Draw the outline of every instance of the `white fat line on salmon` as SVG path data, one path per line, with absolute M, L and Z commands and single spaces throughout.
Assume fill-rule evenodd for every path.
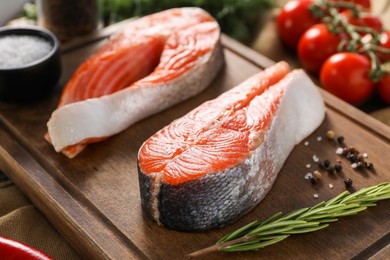
M 158 208 L 159 204 L 159 200 L 158 197 L 160 192 L 161 184 L 161 180 L 163 176 L 163 173 L 159 172 L 161 173 L 154 173 L 150 174 L 151 178 L 150 177 L 151 183 L 151 187 L 150 200 L 149 202 L 152 216 L 156 222 L 160 225 L 162 225 L 159 219 L 160 217 L 160 213 Z

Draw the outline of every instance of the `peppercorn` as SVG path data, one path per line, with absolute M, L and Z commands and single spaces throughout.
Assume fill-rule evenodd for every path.
M 357 167 L 358 169 L 362 169 L 365 165 L 364 162 L 359 161 L 358 163 L 357 161 Z
M 337 172 L 341 172 L 342 168 L 342 165 L 338 163 L 336 163 L 334 167 L 334 168 L 336 171 Z
M 344 181 L 346 188 L 347 188 L 351 187 L 353 182 L 352 179 L 348 178 L 347 177 Z
M 334 131 L 330 130 L 328 132 L 327 130 L 326 136 L 328 140 L 333 140 L 335 135 Z
M 371 170 L 375 168 L 374 167 L 373 163 L 366 162 L 365 164 L 366 168 Z
M 327 172 L 329 173 L 333 173 L 334 172 L 334 168 L 332 166 L 328 166 L 326 169 Z
M 347 159 L 348 159 L 352 162 L 356 162 L 357 158 L 357 155 L 354 153 L 349 152 L 347 155 Z
M 353 147 L 349 147 L 348 150 L 348 152 L 352 153 L 357 154 L 360 152 L 358 151 L 357 150 L 357 149 Z
M 339 144 L 342 144 L 344 141 L 344 137 L 342 136 L 338 136 L 336 139 Z
M 321 169 L 325 168 L 323 162 L 321 161 L 318 162 L 318 167 Z
M 330 167 L 331 162 L 327 159 L 326 158 L 323 162 L 324 167 L 327 168 L 329 165 Z
M 313 175 L 317 180 L 321 178 L 322 175 L 321 174 L 319 171 L 315 171 L 314 170 Z
M 357 160 L 359 162 L 364 162 L 364 157 L 360 155 L 357 155 L 356 161 Z

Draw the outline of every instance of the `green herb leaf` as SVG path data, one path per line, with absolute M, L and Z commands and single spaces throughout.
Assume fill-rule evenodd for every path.
M 282 213 L 277 213 L 264 221 L 254 221 L 247 225 L 225 236 L 215 245 L 190 254 L 190 256 L 198 256 L 215 251 L 235 252 L 242 251 L 257 250 L 276 243 L 285 239 L 292 234 L 299 234 L 313 232 L 327 227 L 329 222 L 337 221 L 337 218 L 356 214 L 370 206 L 376 206 L 375 202 L 386 199 L 390 199 L 390 183 L 386 182 L 374 186 L 362 189 L 352 194 L 347 191 L 340 194 L 327 202 L 321 202 L 310 208 L 299 209 L 279 218 Z

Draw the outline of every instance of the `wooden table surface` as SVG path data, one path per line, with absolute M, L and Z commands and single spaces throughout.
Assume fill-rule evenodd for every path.
M 345 189 L 343 180 L 346 176 L 354 179 L 353 190 L 390 180 L 390 162 L 382 157 L 390 153 L 390 128 L 329 94 L 321 90 L 327 106 L 327 117 L 320 127 L 307 139 L 312 145 L 299 144 L 290 155 L 269 195 L 251 212 L 233 224 L 221 229 L 197 233 L 183 233 L 161 227 L 144 217 L 140 203 L 136 163 L 137 151 L 144 140 L 174 119 L 183 115 L 205 101 L 215 97 L 239 83 L 251 75 L 272 64 L 272 60 L 224 36 L 222 40 L 225 48 L 226 64 L 224 69 L 210 87 L 199 95 L 129 127 L 126 131 L 98 144 L 91 145 L 81 154 L 72 160 L 54 152 L 52 147 L 43 139 L 48 118 L 56 106 L 62 87 L 79 64 L 105 42 L 86 38 L 64 47 L 63 59 L 64 71 L 59 85 L 53 95 L 39 102 L 23 106 L 4 103 L 0 103 L 0 169 L 8 173 L 10 177 L 45 215 L 64 237 L 86 258 L 136 259 L 181 259 L 191 252 L 212 244 L 225 234 L 255 219 L 264 219 L 280 210 L 286 212 L 299 208 L 316 204 L 319 200 L 329 200 Z M 325 258 L 342 258 L 384 256 L 389 253 L 390 209 L 389 200 L 356 216 L 349 217 L 332 224 L 329 228 L 310 234 L 295 236 L 259 252 L 238 253 L 234 254 L 218 253 L 208 256 L 207 259 L 224 259 L 228 257 L 243 259 L 260 257 L 267 259 L 296 257 L 302 259 Z M 346 142 L 368 153 L 376 168 L 376 172 L 355 172 L 344 160 L 344 169 L 341 175 L 324 176 L 322 183 L 313 186 L 303 178 L 307 171 L 305 166 L 315 153 L 321 158 L 336 160 L 335 143 L 315 141 L 318 136 L 324 136 L 329 128 L 346 137 Z M 103 36 L 117 30 L 115 26 L 100 32 Z M 313 197 L 314 192 L 321 196 L 318 200 Z M 329 183 L 334 185 L 333 189 L 328 188 Z

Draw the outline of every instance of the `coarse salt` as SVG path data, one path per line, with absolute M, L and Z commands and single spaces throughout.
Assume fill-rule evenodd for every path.
M 311 172 L 310 172 L 306 174 L 304 178 L 307 180 L 313 178 L 313 176 Z
M 25 66 L 43 58 L 48 54 L 49 54 L 53 47 L 48 41 L 40 37 L 35 36 L 21 35 L 10 35 L 0 37 L 0 69 L 8 69 L 20 67 Z
M 344 148 L 340 147 L 339 146 L 336 150 L 336 154 L 340 155 L 343 154 Z
M 332 189 L 333 189 L 334 185 L 333 187 L 333 184 L 329 184 L 329 188 Z
M 316 193 L 312 196 L 317 199 L 318 197 L 319 199 L 319 195 Z
M 317 139 L 318 142 L 322 141 L 322 137 L 320 136 L 318 136 Z
M 305 141 L 304 144 L 306 146 L 310 145 L 309 144 L 309 141 Z
M 306 168 L 311 168 L 311 164 L 306 164 Z
M 313 155 L 312 159 L 313 159 L 314 162 L 319 162 L 319 157 L 317 155 Z
M 362 155 L 365 159 L 366 157 L 367 159 L 368 155 L 367 153 L 363 153 Z
M 357 163 L 352 163 L 351 166 L 354 170 L 355 169 L 357 168 Z

